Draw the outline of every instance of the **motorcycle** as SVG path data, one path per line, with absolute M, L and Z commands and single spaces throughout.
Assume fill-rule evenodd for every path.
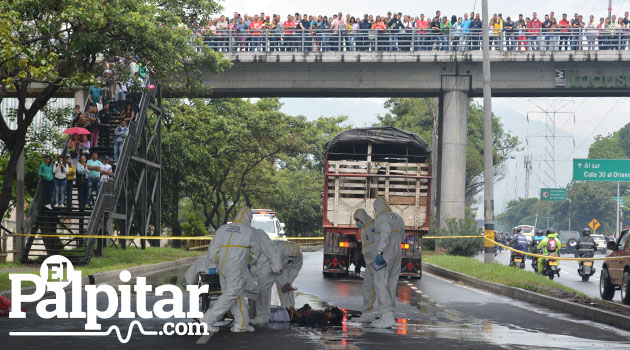
M 536 257 L 531 257 L 532 262 L 531 263 L 532 268 L 535 273 L 538 273 L 538 258 Z M 535 250 L 535 247 L 532 251 L 532 253 L 541 255 L 544 252 L 541 250 Z
M 543 276 L 547 276 L 550 280 L 553 280 L 555 275 L 560 276 L 559 273 L 561 269 L 560 269 L 558 260 L 554 260 L 552 259 L 556 257 L 556 254 L 550 254 L 548 258 L 544 259 L 543 266 Z
M 518 268 L 523 269 L 525 268 L 525 256 L 519 253 L 513 252 L 511 254 L 509 266 L 514 266 Z
M 593 266 L 593 261 L 580 261 L 579 264 L 578 273 L 581 277 L 583 282 L 587 282 L 591 276 L 595 273 L 596 269 Z M 594 256 L 594 252 L 580 252 L 580 258 L 591 258 Z

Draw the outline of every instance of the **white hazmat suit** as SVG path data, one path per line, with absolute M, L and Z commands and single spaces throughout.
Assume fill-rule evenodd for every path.
M 292 286 L 293 283 L 297 277 L 303 265 L 303 256 L 298 244 L 294 242 L 286 241 L 274 241 L 282 263 L 282 273 L 276 277 L 275 281 L 282 307 L 286 308 L 295 307 L 295 298 L 293 290 L 283 292 L 282 287 L 287 283 Z
M 388 265 L 374 273 L 374 283 L 376 294 L 380 309 L 381 318 L 370 325 L 377 328 L 388 328 L 395 325 L 394 311 L 396 303 L 396 290 L 401 268 L 401 261 L 402 257 L 401 244 L 403 238 L 405 234 L 405 225 L 401 216 L 395 213 L 393 213 L 387 201 L 382 198 L 377 198 L 374 203 L 375 214 L 376 216 L 374 224 L 376 236 L 377 254 L 382 252 L 385 261 Z
M 366 264 L 362 287 L 363 303 L 363 313 L 358 320 L 360 322 L 371 322 L 375 320 L 376 315 L 376 311 L 375 307 L 376 297 L 374 285 L 374 269 L 371 265 L 375 258 L 377 253 L 377 248 L 375 244 L 375 229 L 374 220 L 369 216 L 365 210 L 360 209 L 355 212 L 353 216 L 355 220 L 360 222 L 361 226 L 360 230 L 362 246 L 362 253 Z
M 254 253 L 255 264 L 253 264 L 251 272 L 258 285 L 258 294 L 256 298 L 255 309 L 256 317 L 252 320 L 252 324 L 257 325 L 263 325 L 268 323 L 270 319 L 270 312 L 271 290 L 276 277 L 282 270 L 282 265 L 279 254 L 275 246 L 267 234 L 263 231 L 259 229 L 254 229 L 254 238 L 256 242 Z
M 213 326 L 214 322 L 220 320 L 227 311 L 231 311 L 234 321 L 231 331 L 236 332 L 243 332 L 255 330 L 249 324 L 249 318 L 246 301 L 244 299 L 245 288 L 249 279 L 251 279 L 248 269 L 248 265 L 251 255 L 252 248 L 255 244 L 253 229 L 250 225 L 252 217 L 251 209 L 245 207 L 240 209 L 233 223 L 224 225 L 218 228 L 207 252 L 208 269 L 215 268 L 219 276 L 222 293 L 218 299 L 204 315 L 203 321 L 207 323 L 209 331 L 216 332 L 217 328 Z

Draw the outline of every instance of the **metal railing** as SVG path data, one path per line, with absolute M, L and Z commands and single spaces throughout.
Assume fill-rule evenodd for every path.
M 482 45 L 482 29 L 463 29 L 459 28 L 437 29 L 426 29 L 410 28 L 403 30 L 374 29 L 360 30 L 341 30 L 319 29 L 299 30 L 295 29 L 283 30 L 240 31 L 232 30 L 216 31 L 208 35 L 196 34 L 203 38 L 204 44 L 217 51 L 227 52 L 320 52 L 363 51 L 367 52 L 390 51 L 469 51 L 480 50 Z M 517 29 L 509 30 L 488 28 L 490 36 L 490 50 L 507 51 L 561 51 L 630 50 L 630 28 L 567 28 Z
M 148 116 L 149 101 L 154 98 L 157 89 L 151 90 L 146 89 L 142 94 L 135 120 L 129 124 L 129 133 L 123 142 L 122 148 L 120 152 L 115 172 L 113 176 L 114 180 L 102 183 L 96 199 L 86 231 L 87 235 L 94 235 L 98 234 L 98 225 L 102 223 L 104 212 L 114 210 L 116 205 L 116 200 L 119 196 L 123 186 L 129 162 L 133 151 L 137 149 L 139 140 L 144 130 L 145 121 Z M 93 249 L 94 239 L 89 238 L 87 242 L 86 256 L 87 260 Z M 145 86 L 149 85 L 151 80 L 149 76 L 145 81 Z

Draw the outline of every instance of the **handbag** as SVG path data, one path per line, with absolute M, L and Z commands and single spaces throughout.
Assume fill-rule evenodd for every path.
M 76 177 L 76 183 L 79 187 L 80 186 L 84 184 L 85 184 L 86 180 L 86 174 L 84 173 L 78 173 Z

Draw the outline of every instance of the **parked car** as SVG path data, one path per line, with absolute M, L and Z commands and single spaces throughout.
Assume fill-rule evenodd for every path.
M 597 244 L 597 251 L 603 254 L 605 254 L 607 249 L 607 245 L 608 241 L 604 235 L 591 235 L 591 236 L 595 241 Z
M 616 290 L 620 290 L 622 302 L 628 305 L 630 304 L 630 225 L 620 233 L 618 240 L 608 242 L 607 248 L 610 252 L 606 255 L 617 259 L 604 261 L 600 274 L 600 296 L 605 300 L 612 300 Z
M 580 238 L 580 233 L 577 231 L 559 231 L 559 237 L 561 241 L 561 247 L 560 251 L 561 255 L 573 255 L 578 258 L 577 242 L 578 242 Z

